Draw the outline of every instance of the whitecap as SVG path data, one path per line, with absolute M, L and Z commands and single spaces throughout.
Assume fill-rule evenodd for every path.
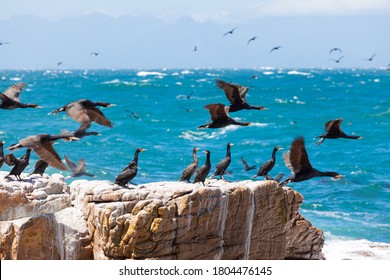
M 287 74 L 290 75 L 297 75 L 310 76 L 311 74 L 306 72 L 302 72 L 294 70 L 290 71 L 288 71 Z
M 103 84 L 117 84 L 122 82 L 118 79 L 113 79 L 113 80 L 102 82 L 100 83 Z
M 141 77 L 150 76 L 148 75 L 159 76 L 166 76 L 167 74 L 159 72 L 153 71 L 139 71 L 136 75 Z
M 269 125 L 270 124 L 264 123 L 255 122 L 251 123 L 251 126 L 258 127 L 265 127 Z
M 199 141 L 205 139 L 220 139 L 221 137 L 225 137 L 227 133 L 239 129 L 239 126 L 238 126 L 233 125 L 218 129 L 208 129 L 206 133 L 206 131 L 188 131 L 182 132 L 179 136 L 179 138 L 182 138 L 186 140 L 195 141 Z
M 21 78 L 19 77 L 11 77 L 10 80 L 13 81 L 21 81 Z
M 182 73 L 180 74 L 184 74 L 184 75 L 188 74 L 192 74 L 194 73 L 188 70 L 184 70 L 180 72 Z
M 262 73 L 265 75 L 271 75 L 276 74 L 272 71 L 266 71 Z

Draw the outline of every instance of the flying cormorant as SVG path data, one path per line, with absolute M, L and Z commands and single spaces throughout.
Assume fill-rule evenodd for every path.
M 15 150 L 24 147 L 31 148 L 41 159 L 45 161 L 51 166 L 60 170 L 67 170 L 66 166 L 62 163 L 60 157 L 53 147 L 53 142 L 59 139 L 66 139 L 71 142 L 75 137 L 71 134 L 62 134 L 56 135 L 42 134 L 36 135 L 30 136 L 21 140 L 16 144 L 11 145 L 6 149 L 11 150 Z
M 247 171 L 249 171 L 256 168 L 256 165 L 252 166 L 249 166 L 248 164 L 242 156 L 241 159 L 241 160 L 244 166 L 244 170 Z
M 11 86 L 3 93 L 0 92 L 0 100 L 2 101 L 0 105 L 0 109 L 12 110 L 18 108 L 41 108 L 39 105 L 35 104 L 25 104 L 20 102 L 20 100 L 19 96 L 26 84 L 22 83 L 18 83 Z
M 229 125 L 235 125 L 248 126 L 251 124 L 248 122 L 239 122 L 229 117 L 228 113 L 229 109 L 229 107 L 222 104 L 210 104 L 203 107 L 207 109 L 208 109 L 211 116 L 212 122 L 204 125 L 199 126 L 198 129 L 203 128 L 218 128 L 225 127 Z
M 72 172 L 72 174 L 68 177 L 67 178 L 75 177 L 86 176 L 95 177 L 95 175 L 85 172 L 86 166 L 85 160 L 84 159 L 80 159 L 77 165 L 77 167 L 74 162 L 72 162 L 65 154 L 64 158 L 67 164 Z
M 194 147 L 192 152 L 193 162 L 185 168 L 185 169 L 182 173 L 181 177 L 179 181 L 186 181 L 189 183 L 190 183 L 190 179 L 194 173 L 195 173 L 198 166 L 198 160 L 196 154 L 196 152 L 200 149 L 196 147 Z
M 292 171 L 292 174 L 279 184 L 280 187 L 290 182 L 298 182 L 308 180 L 314 177 L 322 177 L 326 176 L 328 177 L 339 178 L 342 176 L 335 172 L 323 172 L 316 169 L 311 166 L 305 146 L 304 142 L 304 138 L 300 136 L 295 139 L 292 143 L 290 148 L 290 152 L 286 152 L 282 155 L 286 166 Z
M 229 108 L 229 112 L 234 112 L 245 109 L 266 110 L 266 108 L 262 106 L 256 106 L 248 104 L 245 98 L 247 93 L 249 89 L 248 87 L 239 85 L 238 84 L 228 83 L 221 80 L 217 80 L 216 83 L 219 88 L 223 89 L 227 98 L 230 102 L 231 104 Z
M 360 139 L 363 137 L 359 136 L 351 135 L 347 135 L 342 131 L 341 127 L 341 123 L 344 119 L 340 118 L 339 119 L 331 120 L 325 123 L 325 133 L 319 136 L 315 137 L 315 139 L 317 138 L 321 138 L 320 140 L 315 143 L 318 145 L 322 144 L 325 140 L 326 138 L 331 139 L 341 138 L 356 139 Z

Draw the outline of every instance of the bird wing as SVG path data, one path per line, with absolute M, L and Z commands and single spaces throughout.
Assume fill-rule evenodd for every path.
M 67 170 L 66 166 L 61 162 L 61 158 L 60 157 L 57 153 L 52 146 L 52 144 L 48 142 L 47 142 L 43 144 L 33 148 L 33 149 L 41 159 L 45 161 L 51 166 L 60 170 Z
M 210 105 L 206 105 L 205 108 L 208 109 L 211 116 L 212 121 L 214 121 L 222 119 L 229 119 L 228 114 L 227 112 L 229 108 L 222 104 L 208 104 Z
M 109 127 L 112 128 L 113 126 L 112 122 L 108 120 L 100 110 L 94 107 L 90 108 L 84 109 L 89 118 L 93 121 L 103 126 Z
M 243 87 L 241 86 L 225 82 L 221 80 L 217 80 L 216 82 L 218 87 L 224 90 L 225 94 L 227 98 L 231 103 L 232 104 L 239 102 L 241 102 L 241 92 L 239 87 Z M 245 91 L 244 95 L 244 97 L 246 93 Z
M 18 83 L 9 87 L 3 94 L 10 98 L 16 101 L 20 101 L 19 98 L 19 96 L 21 92 L 26 85 L 25 83 Z
M 304 143 L 304 138 L 302 137 L 298 137 L 292 142 L 290 150 L 289 159 L 289 160 L 291 167 L 290 169 L 295 173 L 299 173 L 300 171 L 312 169 Z
M 19 158 L 18 160 L 13 154 L 8 154 L 4 157 L 4 161 L 7 165 L 12 166 L 18 163 L 19 162 Z
M 86 111 L 81 104 L 80 104 L 76 102 L 66 106 L 66 113 L 73 119 L 77 122 L 84 123 L 92 122 Z
M 329 121 L 325 124 L 325 128 L 326 132 L 331 133 L 337 133 L 341 131 L 341 129 L 340 127 L 343 120 L 342 118 L 338 119 L 337 119 Z
M 121 173 L 117 176 L 115 181 L 119 181 L 129 178 L 131 178 L 130 181 L 136 173 L 137 171 L 137 169 L 132 169 L 128 167 L 130 166 L 128 166 L 124 168 Z
M 250 167 L 249 166 L 246 161 L 245 161 L 243 157 L 241 157 L 241 160 L 243 164 L 246 169 Z
M 84 173 L 86 168 L 86 164 L 84 159 L 81 158 L 78 163 L 77 167 L 77 171 L 80 173 Z
M 240 97 L 242 101 L 245 101 L 246 97 L 246 93 L 249 91 L 249 87 L 238 85 L 237 85 Z
M 70 169 L 74 172 L 77 170 L 77 166 L 65 155 L 64 154 L 64 158 L 66 162 Z

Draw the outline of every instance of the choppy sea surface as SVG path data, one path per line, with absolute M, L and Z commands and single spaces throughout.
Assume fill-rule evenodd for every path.
M 257 69 L 169 69 L 135 70 L 28 70 L 21 71 L 0 70 L 0 92 L 15 82 L 23 82 L 28 85 L 21 94 L 21 102 L 40 104 L 42 109 L 0 110 L 0 140 L 6 140 L 5 147 L 27 136 L 42 133 L 57 134 L 63 129 L 73 131 L 80 125 L 64 114 L 50 115 L 51 111 L 78 99 L 116 103 L 116 107 L 102 108 L 103 113 L 116 125 L 112 129 L 93 124 L 90 130 L 100 132 L 101 136 L 86 137 L 76 142 L 66 143 L 61 141 L 54 147 L 62 157 L 66 155 L 76 163 L 81 157 L 86 160 L 88 172 L 95 174 L 99 179 L 112 181 L 131 160 L 137 147 L 146 148 L 146 152 L 140 154 L 139 164 L 140 170 L 133 182 L 139 184 L 155 181 L 178 180 L 183 169 L 192 161 L 191 152 L 193 147 L 211 150 L 212 170 L 225 155 L 227 142 L 233 143 L 232 152 L 231 174 L 224 177 L 232 181 L 248 179 L 255 174 L 262 163 L 270 158 L 273 147 L 278 145 L 288 151 L 291 141 L 297 136 L 305 136 L 306 148 L 313 167 L 323 171 L 335 171 L 345 176 L 337 181 L 324 177 L 290 185 L 305 197 L 300 212 L 316 226 L 324 230 L 329 239 L 365 239 L 376 242 L 390 243 L 390 140 L 390 71 L 378 69 L 284 69 L 261 68 Z M 223 91 L 215 85 L 216 78 L 248 86 L 247 100 L 250 104 L 268 107 L 265 111 L 247 110 L 229 114 L 237 120 L 253 122 L 249 127 L 231 126 L 219 129 L 198 130 L 197 127 L 210 121 L 208 111 L 202 107 L 211 103 L 228 103 Z M 315 145 L 313 138 L 323 133 L 325 121 L 343 117 L 342 129 L 348 134 L 363 136 L 360 140 L 339 139 L 326 141 L 320 146 Z M 282 156 L 283 151 L 278 151 L 276 164 L 270 175 L 284 173 L 286 177 L 290 172 L 283 163 Z M 242 155 L 250 165 L 257 165 L 257 169 L 245 173 L 240 159 Z M 30 165 L 25 172 L 31 172 L 38 157 L 33 152 Z M 200 150 L 198 154 L 200 164 L 204 164 L 205 156 Z M 24 149 L 14 152 L 19 157 L 23 155 Z M 48 174 L 59 172 L 49 167 Z M 3 166 L 1 170 L 10 170 L 9 166 Z

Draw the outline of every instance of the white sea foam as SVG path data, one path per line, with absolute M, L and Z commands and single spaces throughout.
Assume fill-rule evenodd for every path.
M 323 250 L 324 255 L 327 260 L 340 260 L 344 259 L 361 260 L 366 260 L 370 259 L 375 260 L 390 260 L 390 244 L 386 243 L 378 242 L 372 242 L 368 240 L 364 239 L 349 239 L 341 237 L 327 236 Z
M 19 77 L 11 77 L 10 80 L 13 81 L 21 81 L 21 78 Z
M 199 131 L 188 131 L 182 132 L 179 136 L 179 138 L 182 138 L 186 140 L 195 141 L 199 141 L 205 139 L 220 139 L 221 137 L 225 137 L 228 132 L 234 131 L 240 128 L 239 126 L 232 126 L 234 125 L 214 130 L 209 129 L 206 131 L 207 130 Z
M 167 74 L 159 72 L 153 71 L 139 71 L 136 75 L 141 77 L 150 76 L 166 76 Z
M 287 74 L 290 75 L 296 75 L 309 76 L 312 74 L 310 73 L 297 71 L 295 70 L 290 70 L 292 71 L 288 71 Z
M 271 75 L 276 74 L 272 71 L 264 71 L 263 74 L 266 75 Z
M 100 83 L 102 84 L 106 84 L 121 85 L 121 84 L 131 86 L 135 86 L 138 84 L 135 82 L 122 81 L 119 79 L 113 79 L 113 80 L 102 82 Z
M 180 72 L 182 73 L 180 74 L 184 74 L 184 75 L 188 74 L 192 74 L 194 73 L 188 70 L 184 70 Z

